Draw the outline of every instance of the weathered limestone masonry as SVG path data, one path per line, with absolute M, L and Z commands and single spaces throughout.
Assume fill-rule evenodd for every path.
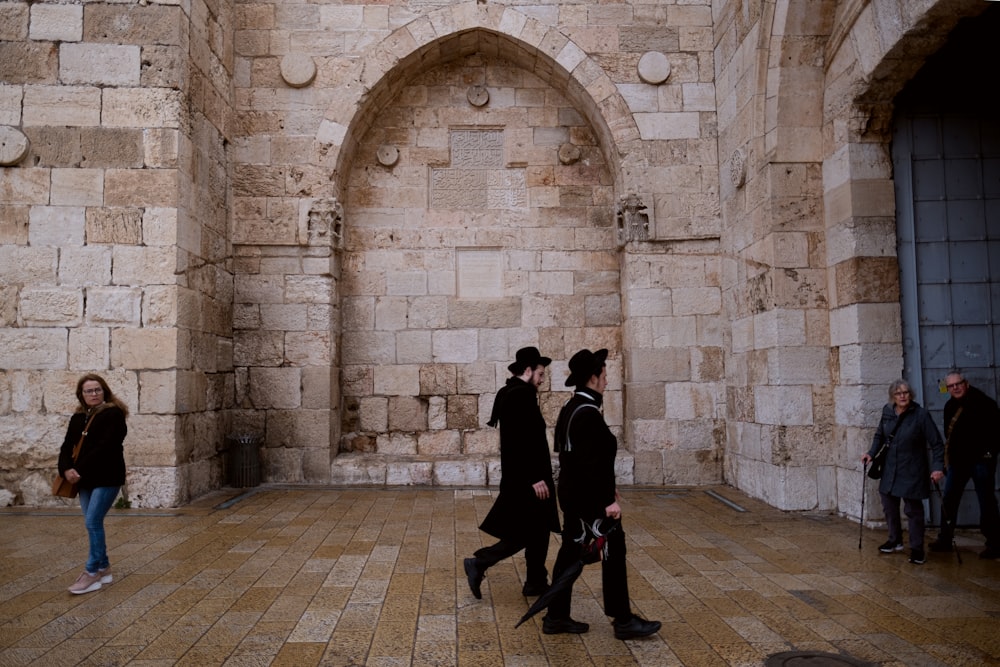
M 566 360 L 580 347 L 611 349 L 606 415 L 620 436 L 619 478 L 623 484 L 697 484 L 725 480 L 784 509 L 825 508 L 858 515 L 861 483 L 858 462 L 889 381 L 900 374 L 902 361 L 889 126 L 893 98 L 959 19 L 984 10 L 981 0 L 667 0 L 613 3 L 387 2 L 143 2 L 0 2 L 0 490 L 0 502 L 42 504 L 80 373 L 103 372 L 133 409 L 127 446 L 130 497 L 138 506 L 173 506 L 223 483 L 225 434 L 240 430 L 263 433 L 265 480 L 302 483 L 497 484 L 497 436 L 484 422 L 517 348 L 534 344 L 554 359 L 542 409 L 551 425 L 565 397 Z
M 225 147 L 234 125 L 232 82 L 232 6 L 79 3 L 69 4 L 2 2 L 0 12 L 0 123 L 27 138 L 27 155 L 0 170 L 0 305 L 0 426 L 2 486 L 27 505 L 48 502 L 48 486 L 69 415 L 75 406 L 74 383 L 83 372 L 101 371 L 132 409 L 127 444 L 130 498 L 138 506 L 171 506 L 220 485 L 220 449 L 235 395 L 232 367 L 232 257 L 228 227 L 230 177 Z

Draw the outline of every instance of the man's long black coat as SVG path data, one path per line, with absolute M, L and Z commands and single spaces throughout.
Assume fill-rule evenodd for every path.
M 499 539 L 521 542 L 526 534 L 535 531 L 560 532 L 549 448 L 546 435 L 546 425 L 539 406 L 535 387 L 513 376 L 497 394 L 493 414 L 499 418 L 500 431 L 501 479 L 498 496 L 492 508 L 480 526 L 481 530 Z M 538 499 L 532 486 L 543 479 L 549 488 L 549 499 Z

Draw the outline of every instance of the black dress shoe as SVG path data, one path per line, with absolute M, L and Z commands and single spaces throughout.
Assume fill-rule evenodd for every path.
M 478 566 L 476 558 L 466 558 L 464 561 L 464 568 L 470 589 L 475 598 L 482 599 L 481 590 L 481 584 L 485 574 L 485 570 L 481 570 Z
M 528 582 L 522 586 L 522 595 L 526 597 L 533 597 L 542 595 L 549 589 L 549 585 L 547 583 L 543 582 L 539 584 Z
M 657 621 L 648 621 L 643 619 L 639 616 L 633 614 L 632 618 L 628 621 L 624 623 L 620 623 L 616 620 L 613 624 L 615 638 L 621 640 L 643 637 L 654 634 L 660 630 L 661 626 L 661 622 Z
M 543 619 L 543 633 L 548 635 L 568 633 L 573 634 L 579 634 L 586 633 L 589 629 L 589 624 L 576 621 L 570 618 L 562 619 L 553 619 L 546 615 Z

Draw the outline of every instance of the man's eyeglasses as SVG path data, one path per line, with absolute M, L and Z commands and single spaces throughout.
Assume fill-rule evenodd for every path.
M 946 387 L 949 390 L 953 390 L 963 386 L 967 383 L 963 380 L 958 382 L 950 384 L 947 384 Z
M 104 389 L 100 388 L 95 388 L 97 389 L 86 389 L 82 391 L 83 394 L 90 395 L 102 394 Z

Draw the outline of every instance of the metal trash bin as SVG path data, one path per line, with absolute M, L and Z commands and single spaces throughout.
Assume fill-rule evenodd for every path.
M 260 450 L 263 443 L 263 437 L 256 433 L 242 433 L 238 434 L 231 434 L 226 437 L 227 450 L 228 454 L 227 461 L 228 472 L 227 479 L 229 485 L 233 487 L 242 488 L 259 486 L 261 479 L 261 454 Z

